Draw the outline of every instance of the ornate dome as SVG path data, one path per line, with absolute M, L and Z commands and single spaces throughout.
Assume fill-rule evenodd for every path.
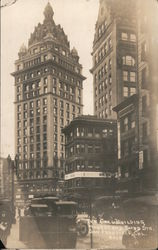
M 35 43 L 44 41 L 45 38 L 52 38 L 59 42 L 65 46 L 66 45 L 69 49 L 69 43 L 67 37 L 64 32 L 60 25 L 56 25 L 53 19 L 53 17 L 54 13 L 49 1 L 45 8 L 44 13 L 45 18 L 42 24 L 39 23 L 35 28 L 33 33 L 31 33 L 31 34 L 28 45 L 29 45 L 29 47 Z
M 26 52 L 27 54 L 27 48 L 23 43 L 20 48 L 19 53 L 25 54 Z

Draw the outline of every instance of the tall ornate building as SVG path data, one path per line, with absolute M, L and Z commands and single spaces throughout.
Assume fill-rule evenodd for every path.
M 137 75 L 136 71 L 137 67 L 136 48 L 137 35 L 136 30 L 136 16 L 135 1 L 131 0 L 100 0 L 100 4 L 98 18 L 96 23 L 92 54 L 93 58 L 93 66 L 91 70 L 93 77 L 94 105 L 94 114 L 101 118 L 116 118 L 116 113 L 111 109 L 128 97 L 137 92 Z
M 58 180 L 63 180 L 64 170 L 64 136 L 61 131 L 64 126 L 68 124 L 73 118 L 81 114 L 83 109 L 82 98 L 83 80 L 85 79 L 82 75 L 82 67 L 79 61 L 79 57 L 75 47 L 70 51 L 70 45 L 61 25 L 56 25 L 53 19 L 54 13 L 49 1 L 44 11 L 44 21 L 36 26 L 28 42 L 28 48 L 24 45 L 20 48 L 18 61 L 17 59 L 15 63 L 15 72 L 11 74 L 15 77 L 15 146 L 18 157 L 18 168 L 17 199 L 22 202 L 30 198 L 35 194 L 50 193 L 58 191 Z

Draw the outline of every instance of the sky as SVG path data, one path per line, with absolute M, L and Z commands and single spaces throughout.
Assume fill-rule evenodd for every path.
M 14 4 L 1 9 L 1 149 L 0 156 L 7 157 L 9 153 L 13 159 L 15 154 L 14 147 L 14 92 L 14 78 L 9 74 L 14 72 L 14 63 L 17 58 L 18 60 L 18 53 L 19 49 L 22 44 L 28 45 L 28 40 L 35 27 L 39 22 L 42 23 L 44 18 L 43 13 L 45 7 L 49 0 L 16 0 L 18 1 Z M 61 24 L 70 43 L 71 48 L 75 47 L 78 51 L 80 58 L 80 62 L 83 67 L 83 75 L 87 78 L 84 82 L 83 98 L 84 110 L 84 114 L 93 114 L 93 87 L 92 76 L 89 71 L 92 66 L 92 57 L 91 55 L 95 28 L 95 24 L 97 19 L 99 7 L 99 0 L 50 0 L 49 1 L 54 11 L 54 20 L 56 24 Z M 6 2 L 12 0 L 2 0 L 2 4 Z

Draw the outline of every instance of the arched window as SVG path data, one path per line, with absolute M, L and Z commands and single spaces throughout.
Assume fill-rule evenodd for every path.
M 135 59 L 131 56 L 127 55 L 122 57 L 122 61 L 123 65 L 134 66 L 135 64 Z

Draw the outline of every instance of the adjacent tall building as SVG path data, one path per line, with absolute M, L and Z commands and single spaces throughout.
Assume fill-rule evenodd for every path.
M 158 155 L 158 87 L 157 83 L 158 79 L 157 69 L 158 53 L 158 36 L 156 31 L 158 26 L 158 20 L 157 15 L 158 9 L 158 5 L 156 1 L 140 1 L 135 2 L 137 3 L 137 44 L 136 42 L 137 50 L 137 77 L 138 87 L 137 94 L 117 105 L 113 110 L 117 112 L 118 122 L 118 158 L 119 182 L 118 189 L 124 191 L 131 193 L 153 190 L 157 190 L 158 186 L 158 168 L 157 170 Z
M 139 152 L 141 152 L 142 158 L 142 169 L 141 173 L 142 177 L 141 189 L 158 189 L 158 35 L 157 31 L 158 25 L 158 2 L 153 0 L 152 2 L 147 0 L 143 1 L 139 0 L 137 3 L 138 34 L 138 83 L 139 91 L 138 89 L 139 101 Z
M 158 181 L 157 163 L 158 159 L 158 74 L 157 76 L 158 69 L 157 65 L 158 59 L 158 36 L 156 31 L 158 26 L 158 20 L 157 16 L 158 10 L 158 5 L 157 1 L 116 0 L 100 0 L 100 5 L 93 46 L 93 67 L 91 71 L 93 74 L 94 98 L 94 112 L 98 117 L 117 118 L 118 122 L 118 165 L 119 181 L 118 189 L 129 192 L 134 192 L 152 189 L 156 189 Z
M 136 1 L 132 0 L 126 0 L 122 1 L 114 0 L 100 0 L 100 5 L 98 17 L 96 24 L 92 55 L 93 57 L 93 66 L 91 70 L 93 77 L 94 105 L 94 114 L 101 118 L 116 118 L 116 114 L 113 110 L 114 107 L 126 98 L 136 93 L 137 93 L 137 49 L 136 42 L 137 44 L 136 19 Z
M 34 31 L 31 35 L 27 47 L 23 45 L 20 49 L 18 59 L 15 63 L 15 72 L 11 74 L 15 77 L 15 146 L 18 157 L 18 176 L 17 198 L 22 202 L 30 198 L 35 194 L 50 193 L 58 191 L 59 180 L 63 180 L 64 174 L 64 136 L 61 131 L 64 126 L 69 124 L 71 120 L 77 116 L 82 114 L 83 104 L 82 96 L 83 84 L 82 67 L 79 61 L 79 55 L 74 47 L 71 51 L 68 39 L 60 25 L 56 25 L 53 18 L 54 13 L 49 1 L 44 11 L 44 21 L 36 26 Z

